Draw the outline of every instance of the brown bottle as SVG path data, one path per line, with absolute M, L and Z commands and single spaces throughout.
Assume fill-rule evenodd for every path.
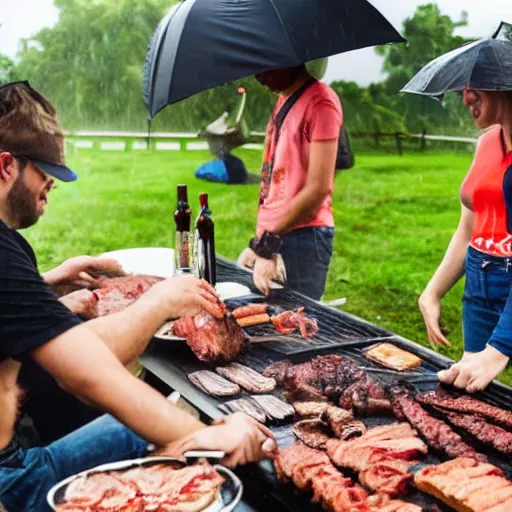
M 192 271 L 191 260 L 191 236 L 190 232 L 191 216 L 191 211 L 188 203 L 187 192 L 187 185 L 177 185 L 178 204 L 174 216 L 176 227 L 175 256 L 175 265 L 176 273 L 189 273 Z
M 201 209 L 196 221 L 197 253 L 197 259 L 198 277 L 204 278 L 214 287 L 216 283 L 216 263 L 215 254 L 214 231 L 214 224 L 208 204 L 208 194 L 205 193 L 200 195 L 200 201 Z

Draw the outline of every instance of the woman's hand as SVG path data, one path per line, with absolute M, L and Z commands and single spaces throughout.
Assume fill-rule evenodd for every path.
M 429 342 L 434 348 L 440 345 L 451 346 L 451 344 L 447 338 L 442 333 L 440 324 L 441 316 L 441 299 L 427 292 L 423 292 L 418 301 L 419 307 L 424 319 L 427 330 Z
M 465 354 L 462 360 L 449 368 L 438 373 L 439 380 L 445 384 L 452 385 L 458 388 L 464 389 L 469 393 L 474 393 L 484 389 L 498 376 L 504 371 L 509 361 L 509 357 L 506 356 L 493 347 L 488 345 L 482 352 Z
M 258 258 L 252 249 L 246 247 L 241 253 L 238 258 L 237 263 L 238 267 L 249 269 L 253 269 L 257 258 Z

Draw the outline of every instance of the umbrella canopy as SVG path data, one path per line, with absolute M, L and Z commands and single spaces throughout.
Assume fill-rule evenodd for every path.
M 365 47 L 405 41 L 387 20 L 366 0 L 183 0 L 169 10 L 158 26 L 148 49 L 143 84 L 143 95 L 149 113 L 152 117 L 165 106 L 207 89 L 266 70 L 292 67 L 316 59 Z
M 413 93 L 428 96 L 439 97 L 448 92 L 452 91 L 461 92 L 467 87 L 476 90 L 494 91 L 499 90 L 512 90 L 512 41 L 507 38 L 509 24 L 503 23 L 492 38 L 475 41 L 445 54 L 432 61 L 419 71 L 402 90 L 401 92 Z

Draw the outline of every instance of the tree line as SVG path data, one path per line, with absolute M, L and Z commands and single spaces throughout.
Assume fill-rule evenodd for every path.
M 145 130 L 147 116 L 141 93 L 142 75 L 147 45 L 158 23 L 170 6 L 170 0 L 94 0 L 55 0 L 60 19 L 54 27 L 44 29 L 24 40 L 14 61 L 0 54 L 0 82 L 26 78 L 53 101 L 59 110 L 64 126 L 69 130 Z M 463 134 L 471 133 L 474 129 L 457 96 L 447 94 L 444 105 L 429 99 L 399 93 L 400 89 L 428 61 L 466 42 L 462 37 L 456 35 L 457 28 L 467 25 L 467 14 L 462 12 L 459 21 L 443 15 L 434 3 L 419 6 L 415 14 L 403 22 L 402 32 L 409 44 L 379 47 L 375 51 L 384 57 L 385 81 L 364 87 L 350 81 L 337 81 L 331 84 L 342 100 L 347 127 L 354 132 L 422 131 Z M 238 101 L 237 90 L 242 84 L 247 90 L 246 122 L 251 130 L 263 131 L 273 106 L 274 96 L 249 77 L 242 80 L 201 93 L 167 108 L 155 118 L 152 129 L 160 131 L 197 131 L 226 111 L 231 110 Z

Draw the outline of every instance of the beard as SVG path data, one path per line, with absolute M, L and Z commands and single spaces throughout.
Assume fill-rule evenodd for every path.
M 34 194 L 23 181 L 23 174 L 20 175 L 14 184 L 7 197 L 7 207 L 15 229 L 22 229 L 27 228 L 33 225 L 38 221 L 40 214 L 38 213 L 36 201 L 34 199 Z

